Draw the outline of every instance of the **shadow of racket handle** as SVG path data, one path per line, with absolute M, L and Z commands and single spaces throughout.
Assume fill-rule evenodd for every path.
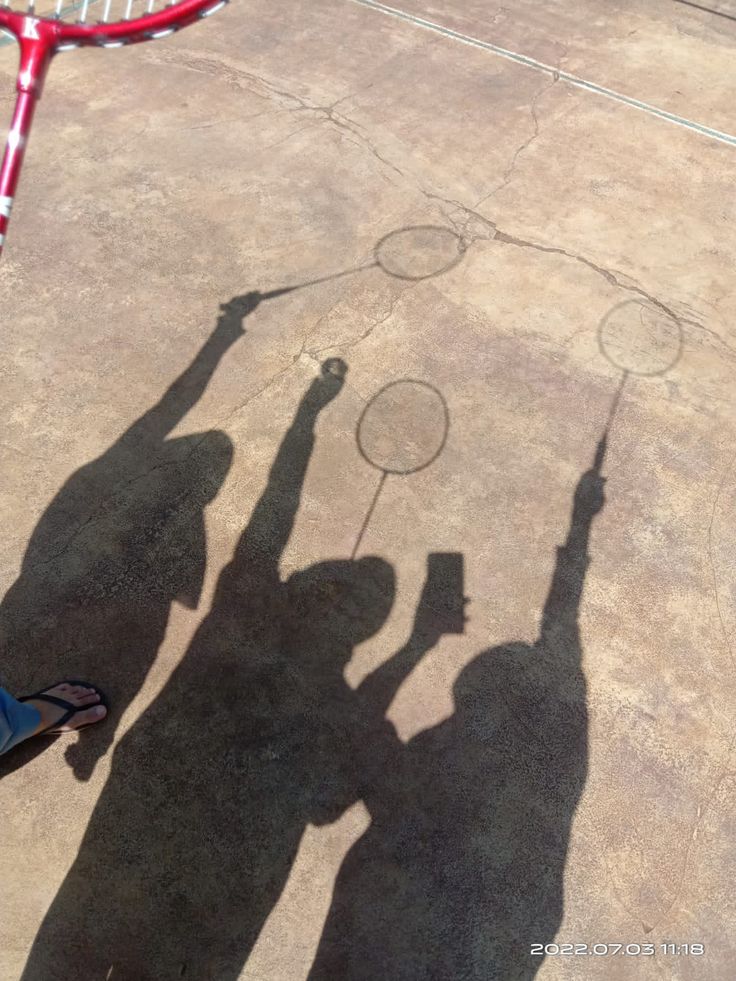
M 604 463 L 608 439 L 608 430 L 607 428 L 597 445 L 592 469 L 598 474 L 600 474 Z

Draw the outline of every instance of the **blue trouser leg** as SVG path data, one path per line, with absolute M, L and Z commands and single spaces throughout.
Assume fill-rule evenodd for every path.
M 0 687 L 0 754 L 4 753 L 32 734 L 40 724 L 41 716 L 38 710 L 32 705 L 20 702 L 14 698 L 4 689 Z

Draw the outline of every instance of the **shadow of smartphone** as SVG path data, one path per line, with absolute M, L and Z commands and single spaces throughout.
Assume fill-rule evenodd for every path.
M 467 601 L 464 592 L 464 558 L 462 553 L 454 552 L 429 553 L 427 560 L 427 576 L 419 603 L 423 623 L 436 635 L 464 633 L 466 619 L 465 608 Z

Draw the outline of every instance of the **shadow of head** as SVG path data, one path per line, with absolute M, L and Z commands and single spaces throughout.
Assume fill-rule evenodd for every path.
M 520 642 L 512 642 L 483 651 L 463 668 L 453 686 L 455 721 L 467 735 L 483 743 L 501 738 L 501 742 L 508 741 L 517 724 L 522 724 L 527 728 L 536 729 L 540 712 L 550 720 L 562 709 L 563 691 L 574 679 L 560 679 L 537 647 Z
M 565 657 L 551 656 L 550 648 L 537 644 L 511 642 L 483 651 L 463 668 L 453 686 L 456 721 L 466 733 L 483 741 L 496 737 L 501 730 L 508 735 L 518 723 L 527 735 L 532 731 L 545 732 L 545 739 L 553 735 L 555 741 L 577 740 L 578 729 L 583 720 L 586 699 L 585 682 L 579 659 L 580 650 L 565 650 Z
M 534 648 L 526 644 L 519 642 L 492 648 L 482 652 L 466 665 L 458 675 L 453 687 L 453 694 L 457 716 L 467 718 L 489 719 L 489 710 L 497 710 L 512 692 L 521 688 L 534 670 Z
M 376 557 L 365 557 L 358 560 L 340 560 L 320 562 L 293 574 L 287 581 L 289 608 L 290 632 L 309 637 L 312 642 L 317 639 L 316 647 L 323 651 L 326 647 L 348 660 L 352 648 L 377 633 L 388 619 L 394 602 L 396 587 L 394 568 L 383 559 Z
M 189 609 L 196 609 L 201 595 L 206 567 L 207 552 L 204 519 L 205 508 L 212 502 L 219 492 L 231 467 L 234 451 L 232 441 L 221 431 L 211 431 L 204 434 L 195 434 L 170 441 L 174 453 L 181 462 L 177 464 L 177 473 L 165 495 L 164 510 L 160 516 L 166 526 L 156 544 L 160 558 L 158 584 L 167 596 L 176 600 Z

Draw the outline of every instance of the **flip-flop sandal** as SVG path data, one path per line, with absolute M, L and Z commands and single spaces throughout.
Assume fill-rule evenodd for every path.
M 92 725 L 99 724 L 100 720 L 88 723 L 69 730 L 61 730 L 60 727 L 66 724 L 74 715 L 99 705 L 109 708 L 108 700 L 102 691 L 96 686 L 84 681 L 74 680 L 63 680 L 54 684 L 43 690 L 34 694 L 19 697 L 17 701 L 24 702 L 31 700 L 42 700 L 67 710 L 60 719 L 34 735 L 46 735 L 66 734 L 79 731 Z M 50 694 L 47 692 L 61 684 L 65 684 L 87 688 L 99 695 L 100 701 L 91 705 L 77 706 L 66 700 Z

